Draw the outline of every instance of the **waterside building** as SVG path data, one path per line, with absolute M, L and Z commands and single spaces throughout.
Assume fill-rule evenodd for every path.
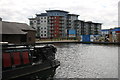
M 69 14 L 69 12 L 68 11 L 58 10 L 46 10 L 46 13 L 36 14 L 36 17 L 34 18 L 29 18 L 30 22 L 30 26 L 34 28 L 35 30 L 36 28 L 37 34 L 36 32 L 36 37 L 40 39 L 52 39 L 57 38 L 62 39 L 66 38 L 64 39 L 71 38 L 78 38 L 82 35 L 99 35 L 101 32 L 101 25 L 102 25 L 101 23 L 97 23 L 90 21 L 86 22 L 86 21 L 79 20 L 78 17 L 80 15 L 74 14 Z
M 0 29 L 2 30 L 0 34 L 1 36 L 2 34 L 2 42 L 6 42 L 16 44 L 34 44 L 35 42 L 35 36 L 36 32 L 35 29 L 32 28 L 27 25 L 28 24 L 22 23 L 12 22 L 2 21 L 3 20 L 0 21 L 1 25 Z

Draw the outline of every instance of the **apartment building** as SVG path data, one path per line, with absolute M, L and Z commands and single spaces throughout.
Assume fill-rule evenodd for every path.
M 78 18 L 79 15 L 73 14 L 68 14 L 67 17 L 67 29 L 75 28 L 74 27 L 74 21 L 79 19 Z
M 36 37 L 41 38 L 51 38 L 49 39 L 56 38 L 67 38 L 68 32 L 69 29 L 73 29 L 74 28 L 73 24 L 74 26 L 74 20 L 78 20 L 78 16 L 80 15 L 72 14 L 68 14 L 69 12 L 61 10 L 46 10 L 46 13 L 36 14 L 36 17 L 34 18 L 29 18 L 30 22 L 30 26 L 37 30 Z
M 78 36 L 83 35 L 100 35 L 101 33 L 101 25 L 103 24 L 99 23 L 95 23 L 91 21 L 87 21 L 87 22 L 80 20 L 75 20 L 74 23 L 75 29 L 77 30 L 77 34 Z
M 48 30 L 47 31 L 48 26 L 47 28 L 48 24 L 47 26 L 48 22 L 48 19 L 46 18 L 48 18 L 46 13 L 42 13 L 40 14 L 36 14 L 37 22 L 37 29 L 39 33 L 39 37 L 42 38 L 47 38 L 48 36 L 47 32 Z
M 47 30 L 47 25 L 48 19 L 46 18 L 48 18 L 46 13 L 42 13 L 40 14 L 36 14 L 36 18 L 29 18 L 30 22 L 30 26 L 35 29 L 37 30 L 36 37 L 41 38 L 47 38 L 48 37 Z
M 37 19 L 35 18 L 29 18 L 29 23 L 32 28 L 36 30 L 36 37 L 39 37 L 39 32 L 37 26 Z
M 76 35 L 77 37 L 81 35 L 84 35 L 85 34 L 84 23 L 86 23 L 82 20 L 74 20 L 74 27 L 76 31 Z
M 59 10 L 46 10 L 48 18 L 48 37 L 52 39 L 53 38 L 65 38 L 67 34 L 66 30 L 67 32 L 66 24 L 67 26 L 66 20 L 67 22 L 67 18 L 68 12 L 67 11 Z
M 67 38 L 71 37 L 69 36 L 72 29 L 72 32 L 74 28 L 75 32 L 74 34 L 76 34 L 76 30 L 74 25 L 74 21 L 79 19 L 78 18 L 79 15 L 75 14 L 68 14 L 67 17 Z M 76 36 L 75 35 L 75 37 L 76 37 Z
M 78 16 L 80 15 L 74 14 L 69 14 L 69 12 L 61 10 L 46 10 L 46 13 L 36 14 L 36 17 L 34 18 L 29 18 L 30 22 L 30 26 L 37 30 L 37 32 L 36 37 L 41 38 L 47 38 L 51 39 L 56 38 L 67 38 L 71 37 L 71 35 L 75 35 L 72 37 L 78 37 L 82 35 L 99 35 L 101 30 L 101 25 L 103 24 L 99 23 L 95 23 L 91 21 L 87 21 L 87 22 L 80 20 L 78 20 Z M 69 34 L 70 33 L 70 36 Z

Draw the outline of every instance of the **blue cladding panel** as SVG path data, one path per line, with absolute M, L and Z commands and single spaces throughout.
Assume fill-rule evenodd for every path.
M 113 31 L 120 31 L 120 28 L 116 29 L 111 30 Z
M 50 16 L 66 16 L 67 14 L 68 13 L 60 12 L 47 12 L 47 15 Z
M 74 29 L 70 29 L 72 30 L 69 30 L 69 34 L 76 34 L 76 31 Z
M 71 29 L 68 31 L 69 37 L 76 37 L 76 30 L 72 29 Z
M 85 42 L 90 42 L 90 35 L 82 35 L 82 41 Z
M 105 30 L 101 30 L 102 32 L 106 32 L 110 30 L 106 29 Z

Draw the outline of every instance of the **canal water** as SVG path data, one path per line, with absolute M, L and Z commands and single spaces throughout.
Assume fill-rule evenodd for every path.
M 65 44 L 55 44 L 55 45 L 57 48 L 56 58 L 61 62 L 60 66 L 56 69 L 56 73 L 54 77 L 57 78 L 118 78 L 118 47 L 113 45 L 101 45 L 87 44 L 71 43 L 67 43 Z

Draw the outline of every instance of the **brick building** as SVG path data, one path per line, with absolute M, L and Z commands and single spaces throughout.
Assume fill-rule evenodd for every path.
M 35 42 L 35 33 L 36 33 L 35 29 L 31 28 L 31 27 L 24 23 L 9 22 L 4 21 L 0 21 L 0 22 L 2 25 L 0 28 L 2 29 L 2 33 L 1 31 L 0 35 L 2 35 L 2 42 L 6 42 L 16 44 L 34 44 Z

